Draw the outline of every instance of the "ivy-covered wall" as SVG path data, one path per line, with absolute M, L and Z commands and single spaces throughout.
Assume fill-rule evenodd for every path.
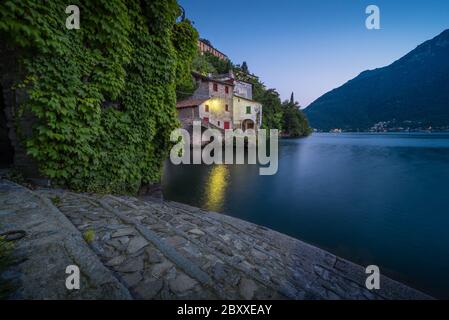
M 197 49 L 197 32 L 187 20 L 176 22 L 181 12 L 176 0 L 74 0 L 69 2 L 80 7 L 80 30 L 70 30 L 65 27 L 67 15 L 65 11 L 67 0 L 5 0 L 0 3 L 0 38 L 11 48 L 17 48 L 21 53 L 17 58 L 24 74 L 15 85 L 18 90 L 25 90 L 27 94 L 26 102 L 20 104 L 20 112 L 16 112 L 17 118 L 30 111 L 36 119 L 31 134 L 24 137 L 27 152 L 39 165 L 39 171 L 54 182 L 76 190 L 127 193 L 135 193 L 142 185 L 160 182 L 163 162 L 166 158 L 170 147 L 169 134 L 178 124 L 176 109 L 176 88 L 190 85 L 190 65 Z M 25 129 L 19 125 L 16 129 L 20 132 Z

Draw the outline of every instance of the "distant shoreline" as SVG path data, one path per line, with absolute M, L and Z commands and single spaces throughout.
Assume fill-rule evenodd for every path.
M 407 134 L 449 134 L 449 130 L 445 130 L 443 131 L 386 131 L 382 132 L 366 131 L 345 131 L 339 132 L 319 131 L 313 132 L 312 134 L 318 133 L 323 134 L 329 133 L 330 134 L 340 134 L 349 133 L 353 134 L 357 133 L 364 134 L 400 134 L 398 133 Z

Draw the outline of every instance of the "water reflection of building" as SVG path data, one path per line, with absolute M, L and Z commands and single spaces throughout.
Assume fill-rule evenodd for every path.
M 227 166 L 223 165 L 218 165 L 213 167 L 209 176 L 208 180 L 206 184 L 205 193 L 205 199 L 203 207 L 209 210 L 219 212 L 223 210 L 225 200 L 226 190 L 228 183 L 229 170 Z

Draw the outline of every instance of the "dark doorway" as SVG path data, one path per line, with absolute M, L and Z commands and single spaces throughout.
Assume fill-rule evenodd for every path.
M 3 97 L 3 91 L 0 85 L 0 168 L 8 167 L 13 164 L 14 151 L 9 138 L 8 134 L 8 130 L 5 112 L 5 105 Z

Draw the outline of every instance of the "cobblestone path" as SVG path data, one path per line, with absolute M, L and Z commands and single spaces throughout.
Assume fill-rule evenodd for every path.
M 131 295 L 127 289 L 100 261 L 85 242 L 81 234 L 65 216 L 46 199 L 23 187 L 0 178 L 0 234 L 10 242 L 14 244 L 10 262 L 0 275 L 0 292 L 5 294 L 2 298 L 16 299 L 132 299 Z M 76 265 L 81 269 L 80 290 L 66 290 L 66 267 L 70 265 Z M 4 253 L 4 247 L 0 247 L 0 254 Z
M 85 235 L 91 235 L 90 246 L 100 259 L 129 290 L 135 299 L 420 299 L 429 297 L 417 291 L 385 277 L 381 277 L 381 290 L 370 291 L 365 288 L 366 275 L 364 268 L 337 257 L 329 253 L 282 234 L 238 219 L 173 202 L 145 201 L 130 197 L 125 197 L 78 194 L 65 191 L 41 189 L 38 193 L 54 202 L 62 213 Z

